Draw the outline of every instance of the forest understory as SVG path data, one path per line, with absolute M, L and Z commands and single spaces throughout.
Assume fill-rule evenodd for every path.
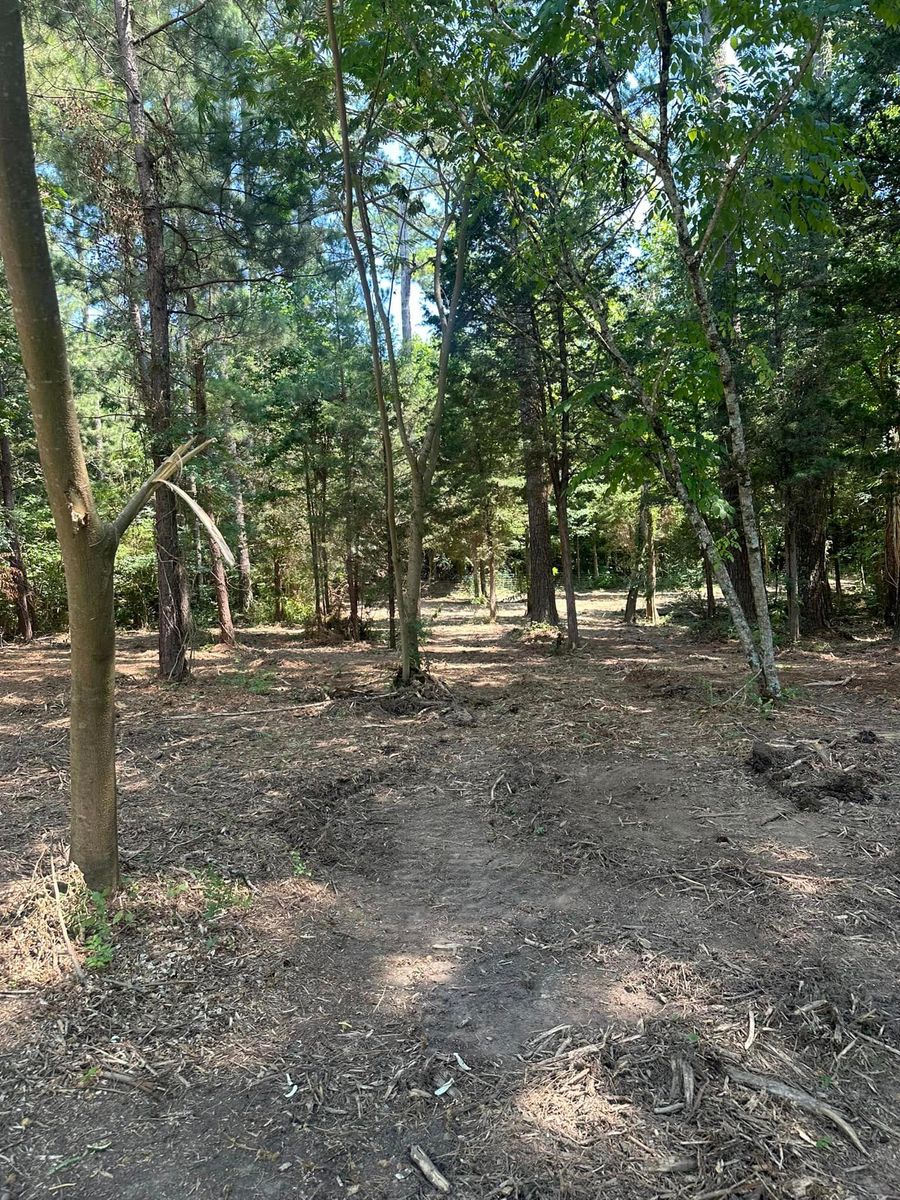
M 442 1194 L 481 1200 L 653 1199 L 889 1200 L 900 1195 L 897 780 L 899 652 L 882 632 L 783 651 L 778 662 L 791 699 L 771 711 L 739 689 L 745 671 L 737 646 L 674 617 L 655 628 L 622 624 L 620 593 L 579 595 L 584 645 L 573 655 L 518 627 L 520 605 L 503 604 L 498 625 L 460 598 L 426 601 L 428 667 L 445 686 L 424 699 L 384 700 L 396 658 L 377 645 L 316 644 L 280 627 L 243 632 L 238 650 L 211 644 L 197 652 L 193 680 L 175 689 L 158 682 L 153 637 L 121 634 L 117 678 L 123 893 L 87 922 L 69 954 L 61 931 L 79 889 L 61 851 L 67 837 L 67 643 L 58 636 L 0 652 L 8 687 L 0 703 L 0 774 L 3 992 L 0 996 L 0 1196 L 8 1200 L 54 1195 L 95 1200 L 357 1196 L 397 1200 Z M 430 1181 L 409 1155 L 418 1146 L 438 1172 Z

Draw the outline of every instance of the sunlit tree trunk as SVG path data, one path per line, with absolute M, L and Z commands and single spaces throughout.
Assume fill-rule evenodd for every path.
M 26 89 L 21 22 L 17 4 L 0 3 L 0 243 L 35 423 L 39 454 L 65 570 L 71 647 L 70 748 L 71 802 L 71 855 L 92 888 L 114 890 L 118 881 L 114 713 L 114 655 L 113 563 L 116 545 L 116 532 L 98 518 L 84 456 L 35 172 Z

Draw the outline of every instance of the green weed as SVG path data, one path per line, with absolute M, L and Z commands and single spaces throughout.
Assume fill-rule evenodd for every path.
M 251 902 L 251 895 L 227 880 L 213 868 L 209 867 L 200 874 L 200 883 L 206 903 L 204 914 L 206 919 L 213 919 L 230 908 L 248 908 Z

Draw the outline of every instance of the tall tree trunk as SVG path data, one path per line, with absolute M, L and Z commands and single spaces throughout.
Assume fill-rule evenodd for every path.
M 141 206 L 147 265 L 147 292 L 150 316 L 150 410 L 148 414 L 154 467 L 159 467 L 172 450 L 172 411 L 168 292 L 162 209 L 160 201 L 155 159 L 149 147 L 131 15 L 131 0 L 114 0 L 116 29 Z M 187 654 L 190 631 L 190 606 L 188 589 L 180 552 L 177 510 L 174 494 L 164 486 L 154 492 L 157 574 L 159 597 L 159 669 L 163 679 L 180 682 L 189 672 Z
M 496 580 L 495 552 L 493 536 L 491 533 L 488 542 L 488 601 L 489 619 L 492 624 L 496 622 L 498 613 Z
M 723 470 L 722 489 L 724 497 L 734 511 L 734 524 L 729 523 L 725 531 L 733 538 L 726 561 L 727 570 L 742 607 L 747 614 L 753 614 L 755 610 L 754 595 L 750 571 L 749 558 L 740 518 L 740 504 L 736 484 L 728 476 L 727 470 Z
M 282 559 L 276 555 L 273 560 L 273 593 L 274 605 L 273 618 L 276 624 L 283 624 L 285 619 L 284 596 L 283 565 Z
M 406 646 L 401 672 L 402 682 L 407 683 L 411 675 L 418 673 L 421 668 L 420 633 L 420 611 L 425 520 L 426 485 L 419 472 L 413 469 L 410 481 L 410 516 L 408 526 L 407 555 L 407 568 L 404 589 L 404 602 L 401 610 L 405 613 L 406 634 L 404 639 L 401 629 L 401 644 Z
M 233 647 L 236 643 L 236 636 L 231 611 L 225 563 L 218 545 L 214 539 L 210 537 L 209 544 L 211 560 L 211 573 L 216 603 L 220 643 Z M 210 511 L 210 515 L 215 522 L 215 514 Z
M 114 716 L 115 636 L 113 594 L 113 566 L 117 537 L 115 530 L 101 521 L 96 510 L 80 434 L 35 170 L 26 88 L 22 29 L 18 4 L 0 3 L 0 244 L 36 429 L 38 449 L 65 570 L 71 646 L 70 751 L 71 854 L 92 889 L 114 890 L 118 882 Z
M 645 610 L 647 622 L 652 625 L 658 625 L 658 614 L 656 598 L 657 567 L 655 533 L 655 517 L 652 506 L 648 504 L 646 512 L 646 573 Z
M 624 623 L 635 624 L 637 619 L 637 603 L 641 588 L 641 581 L 644 574 L 644 562 L 648 538 L 648 491 L 646 483 L 642 489 L 637 520 L 634 533 L 634 542 L 629 583 L 624 613 Z
M 208 432 L 208 415 L 205 354 L 190 323 L 190 319 L 195 315 L 195 304 L 193 294 L 189 289 L 186 306 L 189 319 L 187 345 L 191 371 L 195 429 L 199 439 L 205 439 Z M 218 542 L 211 535 L 208 539 L 211 562 L 211 573 L 216 604 L 220 643 L 233 647 L 236 643 L 236 638 L 230 603 L 225 563 Z M 216 515 L 212 512 L 208 492 L 198 489 L 200 506 L 207 510 L 214 522 Z
M 554 312 L 556 325 L 560 391 L 560 422 L 559 455 L 551 454 L 549 463 L 556 507 L 560 546 L 560 566 L 566 602 L 567 642 L 570 649 L 578 645 L 579 636 L 571 544 L 568 516 L 568 488 L 570 480 L 570 404 L 568 349 L 562 293 L 557 289 L 554 299 Z M 532 327 L 537 338 L 540 333 L 532 307 Z M 577 570 L 579 578 L 581 573 L 579 559 Z M 576 537 L 575 548 L 578 557 L 578 543 Z
M 524 460 L 525 489 L 528 515 L 528 573 L 529 581 L 527 619 L 536 624 L 558 625 L 548 511 L 547 455 L 545 449 L 541 408 L 536 383 L 534 365 L 530 349 L 522 339 L 519 343 L 520 372 L 519 379 L 519 408 Z
M 348 631 L 350 640 L 355 642 L 360 640 L 359 615 L 359 584 L 356 560 L 351 544 L 347 550 L 345 564 L 348 589 L 348 604 L 349 608 Z
M 29 584 L 26 567 L 15 520 L 15 502 L 12 459 L 9 438 L 5 433 L 0 435 L 0 482 L 2 486 L 2 499 L 6 536 L 9 549 L 9 563 L 15 594 L 18 637 L 27 643 L 35 636 L 35 619 L 33 594 Z M 3 382 L 0 376 L 0 402 L 3 398 Z
M 885 515 L 884 538 L 884 570 L 885 588 L 884 619 L 890 626 L 895 626 L 900 612 L 900 475 L 889 476 Z
M 477 602 L 482 599 L 481 577 L 479 567 L 479 560 L 478 541 L 473 539 L 470 550 L 470 558 L 472 566 L 472 582 L 473 598 Z
M 740 399 L 731 356 L 720 333 L 698 256 L 689 229 L 684 209 L 670 164 L 666 161 L 661 164 L 660 176 L 675 225 L 679 251 L 706 343 L 717 364 L 727 413 L 730 439 L 730 454 L 738 496 L 741 523 L 747 556 L 759 642 L 758 652 L 761 689 L 766 698 L 777 698 L 781 691 L 775 659 L 774 641 L 762 561 L 761 546 Z
M 316 630 L 321 634 L 323 625 L 322 593 L 321 588 L 317 520 L 314 503 L 313 488 L 307 453 L 304 447 L 304 477 L 310 547 L 311 565 L 314 586 L 315 616 Z
M 401 212 L 399 242 L 400 283 L 401 333 L 401 351 L 404 356 L 408 356 L 412 349 L 411 291 L 412 281 L 412 265 L 410 255 L 408 217 L 409 194 L 404 194 Z
M 831 608 L 831 589 L 828 581 L 826 557 L 827 547 L 827 495 L 823 480 L 813 478 L 799 481 L 791 489 L 801 632 L 806 636 L 822 632 L 830 628 Z
M 794 645 L 799 641 L 801 631 L 798 578 L 798 561 L 797 526 L 792 492 L 789 488 L 785 497 L 786 518 L 785 523 L 785 565 L 788 625 L 788 641 Z
M 388 640 L 389 648 L 397 649 L 396 606 L 396 586 L 394 564 L 394 557 L 392 551 L 390 535 L 388 535 L 387 544 L 387 597 L 389 621 L 388 626 Z
M 592 559 L 593 575 L 595 580 L 599 579 L 598 542 L 596 532 L 592 533 Z
M 233 500 L 237 550 L 237 561 L 239 577 L 239 610 L 246 614 L 252 606 L 254 598 L 242 476 L 240 471 L 238 454 L 232 426 L 232 416 L 229 408 L 222 414 L 225 425 L 224 443 L 228 458 L 228 478 Z

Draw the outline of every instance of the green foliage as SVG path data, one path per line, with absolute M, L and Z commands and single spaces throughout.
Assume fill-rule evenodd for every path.
M 246 909 L 250 906 L 252 898 L 249 892 L 224 878 L 216 869 L 210 866 L 199 873 L 199 880 L 205 901 L 204 918 L 210 920 L 217 918 L 230 908 Z
M 293 877 L 300 879 L 311 877 L 311 871 L 300 851 L 295 850 L 290 852 L 291 869 Z

